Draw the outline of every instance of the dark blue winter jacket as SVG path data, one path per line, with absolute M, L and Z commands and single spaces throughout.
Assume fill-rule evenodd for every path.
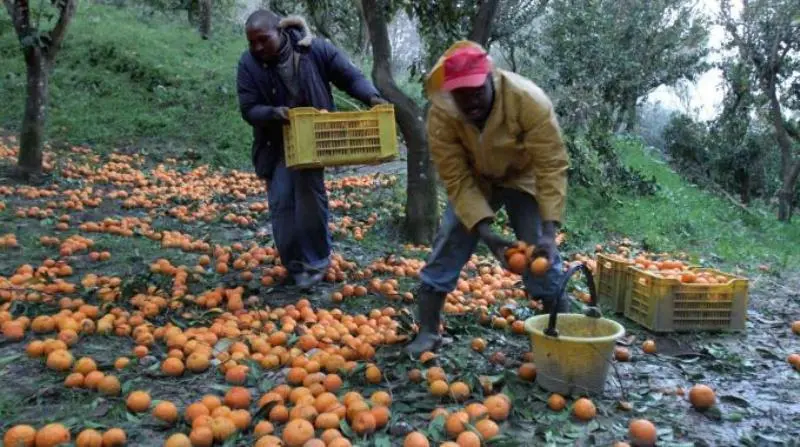
M 304 21 L 298 18 L 288 18 L 281 21 L 281 26 L 299 57 L 296 74 L 299 78 L 301 105 L 334 111 L 335 107 L 331 89 L 331 83 L 368 106 L 371 98 L 380 95 L 375 87 L 348 58 L 344 53 L 327 40 L 319 38 L 312 38 Z M 283 140 L 282 127 L 285 123 L 277 116 L 276 107 L 288 107 L 288 92 L 281 81 L 276 67 L 258 61 L 248 50 L 243 53 L 239 61 L 237 79 L 238 98 L 243 119 L 252 126 L 254 141 L 250 152 L 257 176 L 270 180 L 276 166 L 283 158 Z

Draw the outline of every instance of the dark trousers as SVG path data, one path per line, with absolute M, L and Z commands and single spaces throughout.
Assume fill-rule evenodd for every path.
M 452 204 L 448 204 L 443 220 L 426 265 L 420 273 L 422 283 L 438 292 L 448 293 L 455 289 L 462 269 L 472 255 L 479 241 L 477 233 L 470 233 L 455 214 Z M 521 191 L 505 188 L 494 188 L 490 203 L 495 212 L 504 206 L 509 218 L 509 222 L 518 239 L 534 245 L 541 234 L 541 226 L 538 205 L 534 197 Z M 523 282 L 530 296 L 548 303 L 555 299 L 563 273 L 563 262 L 558 254 L 556 260 L 546 274 L 535 278 L 527 268 L 523 276 Z
M 324 182 L 324 173 L 322 169 L 299 170 L 289 169 L 282 160 L 277 166 L 268 185 L 268 200 L 273 234 L 276 246 L 283 264 L 292 275 L 296 275 L 307 269 L 314 270 L 323 270 L 328 268 L 332 243 L 328 226 L 329 213 L 328 198 Z

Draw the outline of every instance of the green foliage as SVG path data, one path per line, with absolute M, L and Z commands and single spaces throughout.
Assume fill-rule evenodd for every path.
M 611 123 L 617 126 L 626 120 L 630 126 L 635 111 L 636 101 L 660 85 L 670 85 L 682 79 L 690 79 L 706 69 L 702 61 L 706 54 L 707 29 L 705 20 L 694 7 L 694 2 L 687 0 L 658 0 L 645 2 L 606 0 L 597 1 L 575 0 L 557 0 L 550 3 L 539 38 L 533 41 L 539 46 L 532 51 L 540 57 L 542 68 L 549 70 L 549 75 L 539 74 L 547 89 L 556 93 L 560 111 L 572 122 L 581 124 L 600 117 L 604 119 L 615 118 Z
M 570 182 L 593 190 L 600 197 L 608 199 L 618 194 L 641 195 L 653 195 L 659 188 L 654 179 L 649 179 L 636 170 L 622 163 L 617 150 L 613 146 L 614 138 L 609 132 L 600 128 L 593 128 L 585 132 L 575 132 L 565 134 L 565 141 L 570 157 Z

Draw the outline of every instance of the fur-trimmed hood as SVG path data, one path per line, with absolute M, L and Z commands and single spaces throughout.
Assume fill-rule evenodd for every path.
M 299 16 L 292 15 L 282 19 L 279 23 L 279 28 L 288 33 L 296 44 L 305 47 L 310 47 L 314 37 L 305 19 Z

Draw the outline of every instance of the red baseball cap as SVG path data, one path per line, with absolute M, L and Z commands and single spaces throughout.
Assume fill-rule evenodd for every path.
M 475 47 L 465 47 L 457 50 L 447 57 L 444 62 L 444 81 L 442 87 L 442 91 L 450 91 L 461 88 L 474 88 L 483 85 L 487 77 L 492 72 L 492 64 L 487 53 L 482 49 Z

